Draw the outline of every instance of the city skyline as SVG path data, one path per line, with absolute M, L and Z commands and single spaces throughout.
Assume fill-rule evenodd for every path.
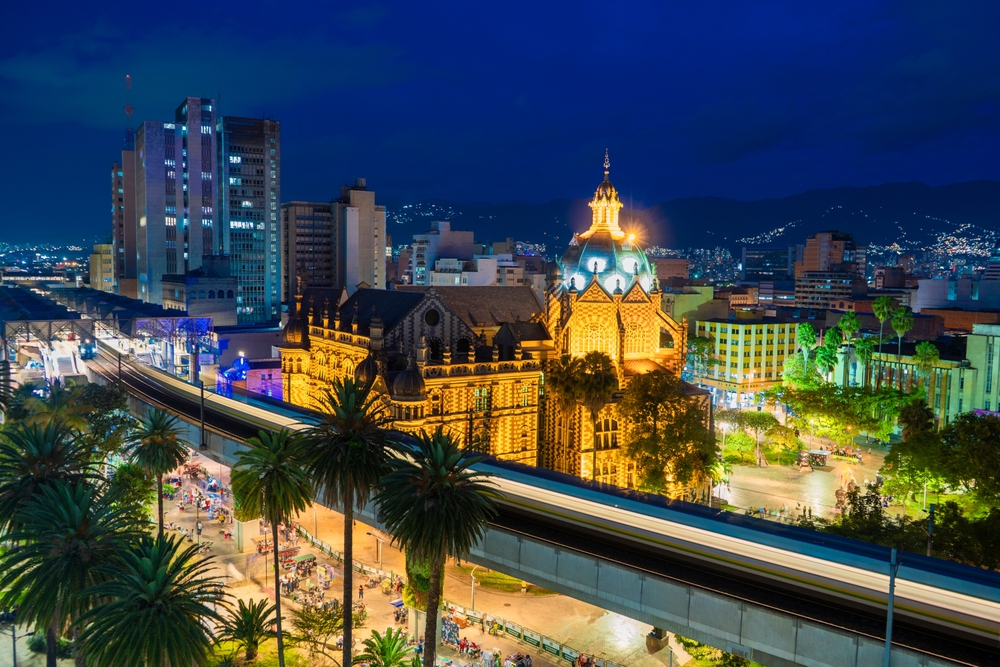
M 296 13 L 266 10 L 269 20 L 258 26 L 235 18 L 224 8 L 203 8 L 196 25 L 178 38 L 195 49 L 162 49 L 157 46 L 182 20 L 109 7 L 53 13 L 44 43 L 27 31 L 10 36 L 0 53 L 5 122 L 32 130 L 11 134 L 12 150 L 22 158 L 4 168 L 4 181 L 12 190 L 29 194 L 0 211 L 0 230 L 6 238 L 19 242 L 35 220 L 60 239 L 79 229 L 95 235 L 106 230 L 106 169 L 120 149 L 126 123 L 124 76 L 133 76 L 133 123 L 166 118 L 178 100 L 190 95 L 220 96 L 223 114 L 279 120 L 284 131 L 283 200 L 315 200 L 363 175 L 390 204 L 436 198 L 460 201 L 542 201 L 587 195 L 577 185 L 590 176 L 608 147 L 627 202 L 639 208 L 675 197 L 707 195 L 748 199 L 790 195 L 807 189 L 916 180 L 932 185 L 1000 177 L 995 160 L 1000 134 L 997 46 L 987 40 L 997 9 L 982 2 L 961 8 L 860 3 L 836 9 L 768 7 L 724 12 L 707 5 L 690 11 L 630 4 L 611 13 L 595 5 L 573 12 L 513 7 L 501 17 L 463 6 L 418 13 L 404 6 L 369 6 L 338 14 L 311 7 Z M 71 155 L 78 175 L 75 179 L 43 178 L 46 169 Z M 61 193 L 76 206 L 39 212 L 29 202 Z M 244 40 L 260 45 L 241 58 L 245 66 L 230 66 L 234 45 Z M 38 21 L 37 9 L 18 7 L 10 26 Z

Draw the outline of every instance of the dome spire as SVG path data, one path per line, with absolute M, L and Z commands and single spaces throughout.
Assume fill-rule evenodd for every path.
M 617 192 L 610 180 L 609 176 L 610 162 L 608 149 L 606 149 L 604 163 L 604 179 L 595 191 L 594 198 L 589 204 L 593 212 L 591 228 L 579 235 L 579 239 L 589 239 L 596 233 L 600 232 L 610 234 L 613 240 L 619 241 L 626 236 L 619 226 L 619 212 L 623 205 L 620 200 Z
M 606 148 L 604 163 L 604 169 L 605 181 L 609 181 L 609 170 L 610 166 L 609 153 L 608 149 Z

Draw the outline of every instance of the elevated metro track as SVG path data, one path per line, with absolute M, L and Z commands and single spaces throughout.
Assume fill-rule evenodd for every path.
M 505 497 L 494 527 L 559 549 L 573 551 L 790 616 L 869 638 L 884 640 L 888 584 L 889 550 L 882 547 L 684 503 L 642 498 L 626 491 L 596 488 L 575 478 L 498 461 L 481 467 L 494 474 Z M 1000 665 L 1000 574 L 906 553 L 897 576 L 893 644 L 925 655 L 934 664 L 932 657 L 967 665 Z M 240 442 L 264 429 L 299 429 L 318 418 L 314 413 L 278 403 L 265 407 L 255 400 L 247 404 L 206 393 L 205 428 Z M 197 423 L 200 416 L 199 389 L 158 371 L 126 363 L 121 366 L 121 379 L 137 397 Z M 94 371 L 111 381 L 118 377 L 118 359 L 103 355 L 89 363 Z

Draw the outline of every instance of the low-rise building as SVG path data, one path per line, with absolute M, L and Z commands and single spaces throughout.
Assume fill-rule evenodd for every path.
M 770 317 L 748 311 L 744 313 L 734 313 L 728 318 L 715 318 L 708 320 L 691 320 L 689 334 L 713 340 L 714 346 L 710 355 L 718 362 L 693 370 L 695 383 L 711 388 L 718 401 L 727 405 L 754 403 L 756 394 L 781 383 L 785 360 L 795 353 L 797 324 L 784 318 Z
M 162 278 L 162 301 L 164 309 L 185 311 L 190 317 L 211 317 L 215 326 L 229 326 L 237 324 L 237 302 L 238 279 L 230 274 L 230 259 L 224 256 L 204 256 L 202 262 L 202 267 L 183 275 L 164 274 Z
M 90 256 L 89 273 L 90 287 L 101 291 L 110 292 L 115 292 L 114 275 L 114 244 L 94 244 L 93 252 Z

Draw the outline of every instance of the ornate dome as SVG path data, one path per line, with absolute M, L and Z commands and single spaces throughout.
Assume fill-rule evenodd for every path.
M 379 374 L 379 367 L 373 356 L 370 353 L 355 369 L 354 376 L 356 383 L 363 385 L 368 385 L 374 383 Z
M 616 190 L 609 180 L 610 163 L 606 152 L 605 161 L 605 179 L 598 187 L 590 206 L 593 212 L 592 226 L 585 232 L 575 235 L 560 262 L 564 287 L 582 291 L 596 278 L 609 295 L 619 289 L 626 292 L 636 280 L 648 294 L 653 285 L 654 272 L 645 253 L 635 242 L 634 235 L 628 235 L 619 227 L 619 212 L 622 206 Z
M 393 381 L 392 386 L 392 397 L 395 400 L 406 401 L 414 401 L 423 400 L 426 395 L 426 390 L 425 383 L 419 370 L 417 369 L 414 358 L 410 356 L 407 369 L 397 375 Z
M 301 307 L 302 295 L 296 296 L 296 309 L 289 319 L 282 330 L 281 337 L 282 345 L 280 347 L 309 349 L 308 324 L 302 319 Z

